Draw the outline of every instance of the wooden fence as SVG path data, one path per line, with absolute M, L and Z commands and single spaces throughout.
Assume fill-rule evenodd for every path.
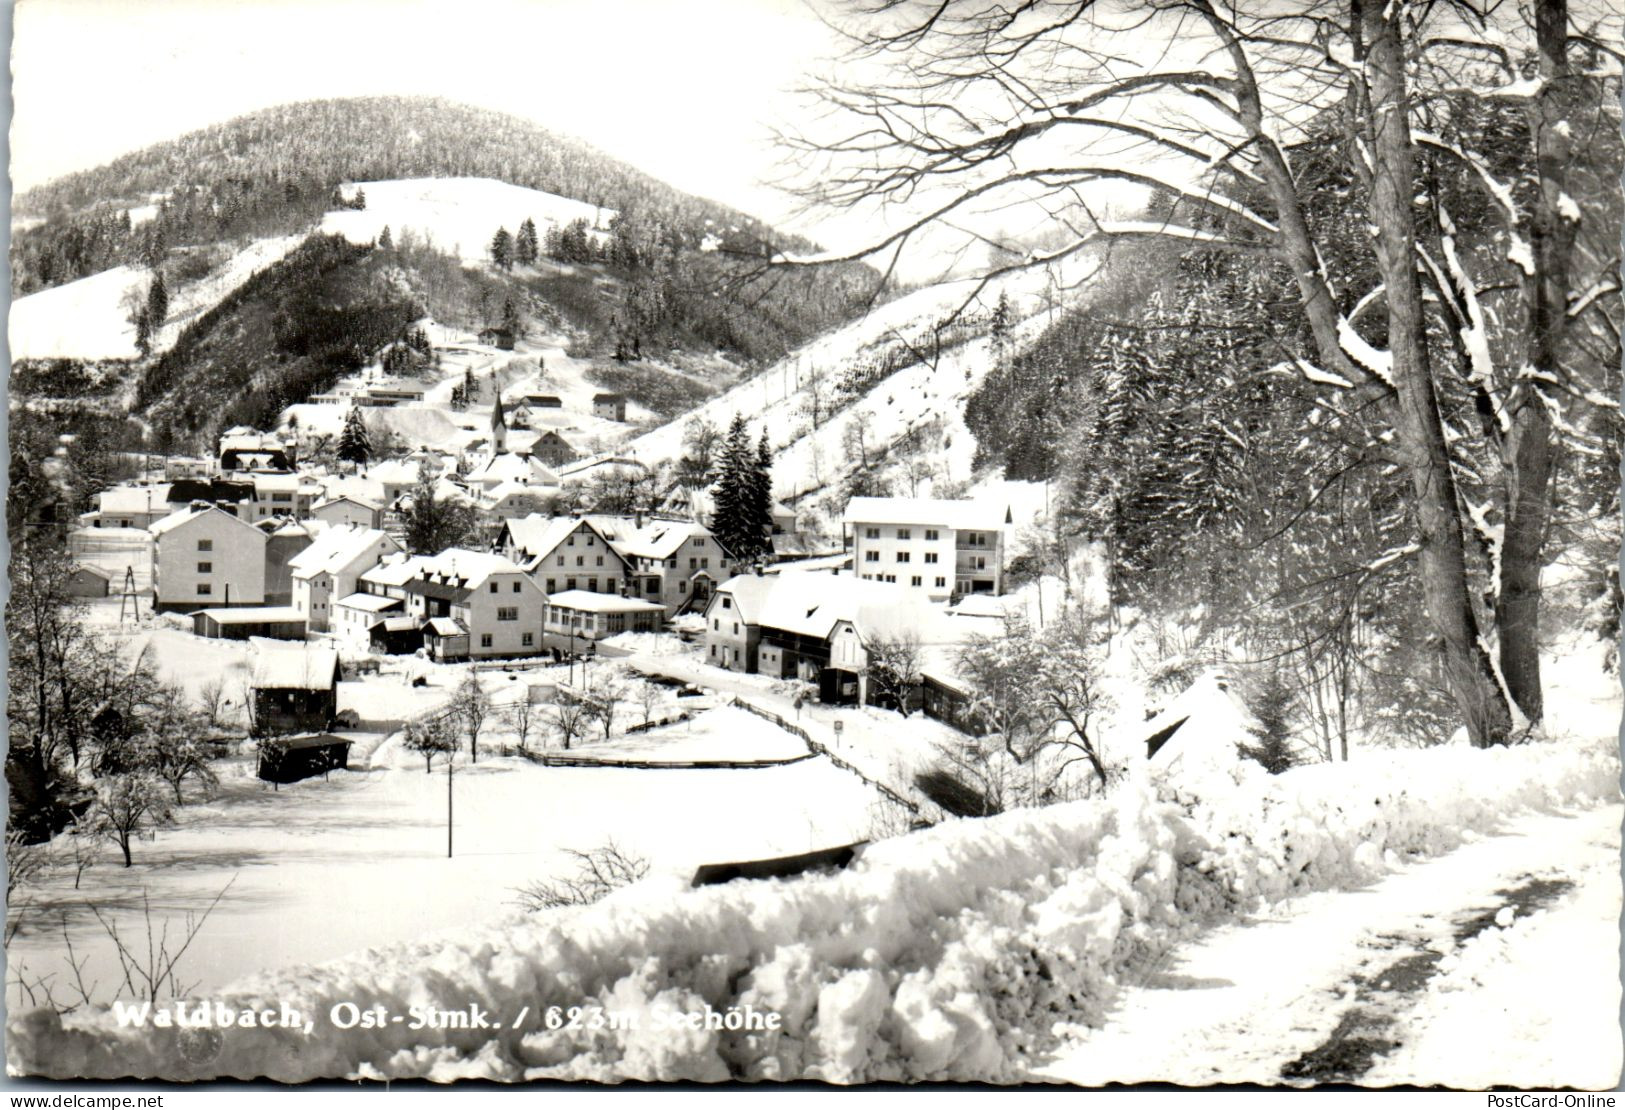
M 916 818 L 921 818 L 920 808 L 917 804 L 884 784 L 868 777 L 860 769 L 836 755 L 828 746 L 814 739 L 806 730 L 776 714 L 758 707 L 735 696 L 731 700 L 732 705 L 771 722 L 788 732 L 799 737 L 808 747 L 811 755 L 823 756 L 836 766 L 857 776 L 894 802 L 904 807 Z

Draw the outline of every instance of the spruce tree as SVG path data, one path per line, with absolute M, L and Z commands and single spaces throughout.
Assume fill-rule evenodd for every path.
M 393 246 L 391 232 L 389 226 L 385 225 L 379 235 L 376 242 L 376 246 L 381 249 L 389 249 Z
M 758 441 L 752 471 L 752 522 L 755 527 L 756 544 L 749 555 L 762 555 L 770 548 L 772 527 L 772 474 L 773 456 L 765 428 Z
M 155 271 L 152 282 L 148 292 L 146 312 L 149 330 L 154 334 L 166 322 L 169 303 L 169 296 L 161 273 Z
M 717 479 L 714 487 L 712 531 L 725 549 L 734 554 L 743 556 L 750 553 L 750 519 L 753 513 L 752 494 L 754 463 L 746 421 L 742 415 L 736 413 L 726 437 L 717 470 Z
M 495 233 L 490 246 L 490 252 L 494 264 L 501 269 L 510 269 L 513 263 L 513 237 L 504 226 Z
M 337 449 L 337 455 L 340 460 L 350 462 L 359 468 L 365 465 L 371 457 L 371 446 L 368 432 L 358 407 L 351 407 L 342 428 Z
M 1279 774 L 1295 765 L 1297 760 L 1291 745 L 1290 715 L 1294 695 L 1278 670 L 1271 670 L 1249 703 L 1257 724 L 1251 731 L 1258 743 L 1239 745 L 1242 755 L 1259 763 L 1272 774 Z
M 524 265 L 534 264 L 538 260 L 539 244 L 535 223 L 528 216 L 520 226 L 515 245 L 515 258 L 518 263 Z

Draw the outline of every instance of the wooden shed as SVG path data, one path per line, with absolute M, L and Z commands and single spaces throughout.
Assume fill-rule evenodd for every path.
M 254 735 L 311 732 L 329 727 L 336 714 L 337 688 L 339 668 L 337 651 L 327 647 L 290 645 L 273 640 L 256 638 L 251 677 Z
M 265 782 L 290 783 L 347 768 L 348 752 L 353 741 L 329 734 L 293 736 L 263 745 L 260 750 L 257 774 Z

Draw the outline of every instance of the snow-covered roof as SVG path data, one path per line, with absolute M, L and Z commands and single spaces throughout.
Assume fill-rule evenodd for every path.
M 585 458 L 566 463 L 558 467 L 556 472 L 559 477 L 579 477 L 589 471 L 601 468 L 622 468 L 647 472 L 647 465 L 631 457 L 610 455 Z
M 937 526 L 956 529 L 997 530 L 1003 527 L 1009 514 L 1008 507 L 976 501 L 896 497 L 853 497 L 849 501 L 841 519 L 848 524 L 885 524 L 911 526 Z
M 312 480 L 305 476 L 293 473 L 272 473 L 268 474 L 254 474 L 253 485 L 256 493 L 295 492 L 316 493 L 322 488 Z
M 548 556 L 569 536 L 584 524 L 595 533 L 615 552 L 619 551 L 613 526 L 617 518 L 593 516 L 574 517 L 570 516 L 547 517 L 539 513 L 531 513 L 526 516 L 509 519 L 505 526 L 514 546 L 532 560 Z
M 657 521 L 615 543 L 623 555 L 660 560 L 668 559 L 679 550 L 686 541 L 693 537 L 711 537 L 711 532 L 701 524 L 691 521 Z
M 292 558 L 288 564 L 297 576 L 307 576 L 322 573 L 338 574 L 347 572 L 363 559 L 369 558 L 381 542 L 389 551 L 399 550 L 398 544 L 382 530 L 351 525 L 327 529 L 315 538 L 310 546 Z
M 720 584 L 707 608 L 715 606 L 718 598 L 726 596 L 732 600 L 733 606 L 742 621 L 753 625 L 758 623 L 763 608 L 774 589 L 776 578 L 765 575 L 746 574 L 734 577 Z
M 934 627 L 943 612 L 921 590 L 897 584 L 861 579 L 853 576 L 792 572 L 766 577 L 775 584 L 761 609 L 759 624 L 818 639 L 826 638 L 840 621 L 851 621 L 865 639 L 914 635 L 924 639 L 923 630 L 928 623 Z
M 764 566 L 764 573 L 770 575 L 799 572 L 834 572 L 851 567 L 852 557 L 850 553 L 821 556 Z
M 158 538 L 181 527 L 189 525 L 201 518 L 214 514 L 239 525 L 248 533 L 263 541 L 265 537 L 263 532 L 231 513 L 212 505 L 205 508 L 187 507 L 171 513 L 150 525 L 148 531 Z
M 334 608 L 342 607 L 365 612 L 381 612 L 401 605 L 401 599 L 380 595 L 364 593 L 352 593 L 334 602 Z
M 468 474 L 468 481 L 490 486 L 506 482 L 515 482 L 532 485 L 557 485 L 560 481 L 558 475 L 539 461 L 529 457 L 504 452 Z
M 240 607 L 207 609 L 194 612 L 192 616 L 207 616 L 221 624 L 248 624 L 290 622 L 304 623 L 307 615 L 296 608 L 287 606 L 261 607 Z
M 254 652 L 251 670 L 251 683 L 256 688 L 321 690 L 329 688 L 336 679 L 338 664 L 337 649 L 319 645 L 291 645 L 286 642 L 259 638 L 250 638 Z
M 548 601 L 549 606 L 596 613 L 622 613 L 663 611 L 663 605 L 642 599 L 580 590 L 566 590 L 549 596 Z
M 450 548 L 436 555 L 419 557 L 416 561 L 417 577 L 428 577 L 475 590 L 492 575 L 504 573 L 522 574 L 521 568 L 503 555 L 460 548 Z
M 1216 669 L 1201 676 L 1151 719 L 1122 730 L 1132 735 L 1117 737 L 1140 746 L 1164 733 L 1155 752 L 1148 755 L 1153 767 L 1164 773 L 1232 765 L 1238 759 L 1238 745 L 1255 743 L 1251 730 L 1256 724 L 1256 720 L 1227 676 Z
M 405 485 L 415 484 L 418 479 L 418 463 L 401 460 L 388 460 L 368 467 L 366 478 L 376 483 L 384 484 Z
M 382 586 L 401 586 L 412 579 L 418 577 L 425 557 L 394 554 L 387 557 L 376 566 L 362 573 L 359 577 L 361 581 Z
M 324 498 L 312 505 L 312 511 L 317 511 L 326 507 L 347 502 L 368 510 L 376 512 L 382 510 L 382 505 L 365 497 L 350 493 L 341 493 Z
M 426 629 L 438 635 L 444 637 L 467 635 L 469 631 L 460 620 L 450 617 L 436 617 L 430 619 L 426 624 Z
M 171 486 L 167 484 L 146 486 L 114 486 L 99 493 L 98 501 L 101 512 L 105 514 L 134 513 L 143 513 L 167 508 L 167 501 Z

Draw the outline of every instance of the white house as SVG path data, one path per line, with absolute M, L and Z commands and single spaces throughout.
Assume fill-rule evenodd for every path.
M 323 495 L 322 487 L 312 479 L 295 473 L 254 474 L 251 498 L 238 505 L 239 515 L 253 524 L 277 516 L 289 516 L 297 520 L 309 519 L 313 505 Z
M 81 517 L 84 524 L 99 528 L 125 528 L 146 529 L 171 513 L 172 507 L 167 500 L 171 489 L 168 483 L 156 485 L 117 485 L 101 491 L 98 495 L 98 509 Z
M 310 516 L 331 526 L 353 525 L 368 528 L 380 528 L 383 522 L 383 509 L 381 505 L 356 495 L 329 496 L 311 506 Z
M 510 560 L 498 554 L 455 548 L 409 561 L 414 574 L 402 584 L 408 615 L 423 622 L 426 648 L 438 659 L 517 657 L 541 653 L 546 597 L 532 579 Z
M 627 584 L 630 576 L 627 562 L 614 543 L 621 523 L 616 518 L 592 516 L 551 518 L 535 513 L 506 520 L 496 543 L 505 556 L 524 569 L 547 594 L 576 590 L 606 594 L 619 594 Z
M 196 504 L 163 517 L 149 528 L 154 540 L 153 606 L 159 611 L 186 611 L 233 606 L 263 606 L 265 599 L 267 534 L 234 515 L 212 505 Z
M 940 500 L 893 497 L 858 497 L 850 499 L 842 519 L 852 538 L 853 574 L 861 579 L 900 584 L 922 589 L 935 601 L 971 593 L 1003 594 L 1004 530 L 1011 520 L 1009 509 L 968 500 Z
M 722 546 L 708 528 L 695 521 L 662 521 L 652 522 L 630 534 L 614 537 L 616 548 L 626 560 L 635 577 L 634 594 L 661 604 L 670 616 L 685 608 L 703 609 L 718 584 L 733 576 L 738 560 Z
M 332 626 L 332 607 L 335 600 L 357 592 L 357 581 L 360 575 L 377 565 L 384 557 L 402 551 L 399 543 L 382 530 L 350 526 L 325 529 L 310 545 L 291 560 L 293 607 L 305 615 L 310 631 L 330 631 Z

